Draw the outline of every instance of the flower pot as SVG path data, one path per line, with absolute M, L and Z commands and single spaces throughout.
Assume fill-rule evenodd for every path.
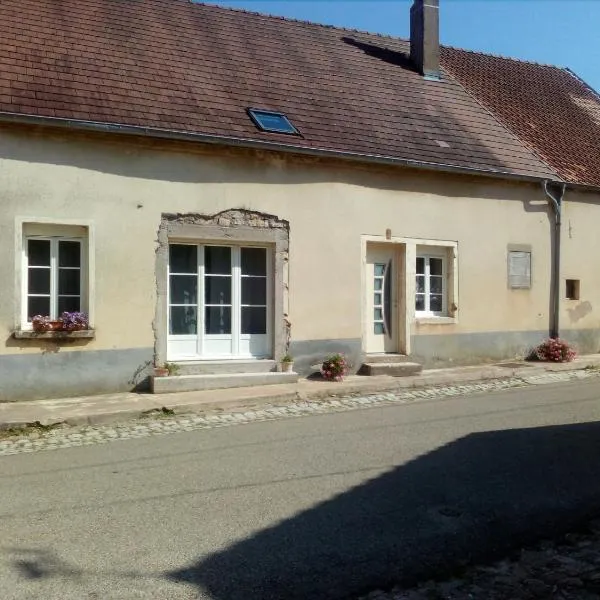
M 282 371 L 283 372 L 289 373 L 293 371 L 293 362 L 289 361 L 287 362 L 283 362 L 281 363 Z
M 33 322 L 33 331 L 41 333 L 51 331 L 59 331 L 63 330 L 63 322 L 59 320 L 53 321 Z
M 169 370 L 165 367 L 154 367 L 154 376 L 157 377 L 167 377 L 169 374 Z

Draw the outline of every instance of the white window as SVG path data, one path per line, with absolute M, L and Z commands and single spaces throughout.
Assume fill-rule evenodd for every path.
M 447 257 L 443 256 L 436 256 L 428 254 L 418 254 L 416 260 L 416 278 L 415 311 L 417 317 L 442 316 L 447 316 Z
M 85 290 L 84 247 L 83 240 L 76 238 L 44 236 L 26 236 L 23 241 L 23 288 L 22 321 L 25 326 L 37 315 L 48 316 L 52 319 L 58 319 L 63 312 L 86 311 L 84 288 Z

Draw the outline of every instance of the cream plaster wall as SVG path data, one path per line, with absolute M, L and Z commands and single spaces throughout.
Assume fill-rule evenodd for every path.
M 246 154 L 181 146 L 171 147 L 0 128 L 0 326 L 5 343 L 0 346 L 0 353 L 39 352 L 41 347 L 9 338 L 16 324 L 18 291 L 14 282 L 15 219 L 33 217 L 92 221 L 95 229 L 95 310 L 96 340 L 64 346 L 60 351 L 150 347 L 155 344 L 152 323 L 156 312 L 155 251 L 161 212 L 193 212 L 209 214 L 232 208 L 245 208 L 270 213 L 290 222 L 289 298 L 293 340 L 361 338 L 361 236 L 384 236 L 389 228 L 393 236 L 458 241 L 458 323 L 447 325 L 413 325 L 412 334 L 442 334 L 495 331 L 540 331 L 548 328 L 551 223 L 541 187 L 486 179 L 432 174 L 399 169 L 377 169 L 260 154 Z M 581 273 L 583 289 L 592 312 L 572 321 L 574 327 L 599 327 L 600 285 L 594 282 L 591 260 L 600 241 L 588 214 L 600 207 L 568 203 L 565 221 L 572 220 L 573 237 L 565 236 L 564 272 Z M 509 290 L 507 286 L 507 244 L 531 244 L 533 255 L 533 285 L 531 290 Z M 563 310 L 567 324 L 573 307 Z

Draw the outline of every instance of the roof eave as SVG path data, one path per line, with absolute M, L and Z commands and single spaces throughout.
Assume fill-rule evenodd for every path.
M 399 166 L 417 169 L 455 174 L 472 175 L 526 182 L 538 182 L 546 180 L 564 183 L 562 179 L 545 176 L 518 174 L 500 170 L 462 167 L 448 164 L 404 159 L 382 155 L 350 152 L 303 146 L 245 138 L 197 133 L 166 129 L 119 124 L 16 113 L 0 112 L 0 123 L 45 126 L 81 131 L 88 131 L 162 139 L 239 147 L 245 149 L 266 150 L 326 158 L 334 158 L 356 162 L 393 166 Z

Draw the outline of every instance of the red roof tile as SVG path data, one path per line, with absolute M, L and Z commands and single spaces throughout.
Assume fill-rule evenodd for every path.
M 497 111 L 480 91 L 477 77 L 468 78 L 457 65 L 463 60 L 478 66 L 469 53 L 458 51 L 444 52 L 444 65 L 449 64 L 442 82 L 426 81 L 411 68 L 407 59 L 408 45 L 404 40 L 176 0 L 3 0 L 0 4 L 0 112 L 90 121 L 281 144 L 358 155 L 375 155 L 396 160 L 522 176 L 556 178 L 562 164 L 530 142 L 504 113 L 499 113 L 500 120 L 489 111 Z M 301 133 L 302 137 L 260 132 L 245 113 L 248 106 L 284 112 Z M 582 85 L 565 72 L 553 69 L 554 77 L 567 77 L 575 89 Z M 478 67 L 481 80 L 494 80 L 496 72 Z M 526 101 L 518 101 L 513 109 L 528 111 Z M 541 155 L 554 169 L 540 160 Z

